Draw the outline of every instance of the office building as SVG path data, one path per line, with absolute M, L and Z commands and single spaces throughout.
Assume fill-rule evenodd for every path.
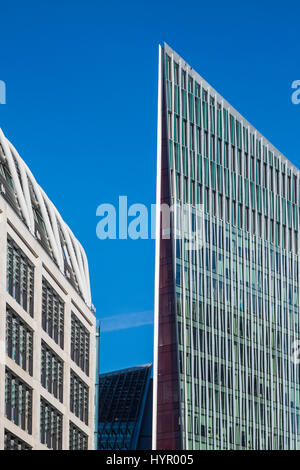
M 152 445 L 152 364 L 147 365 L 125 369 L 103 374 L 100 375 L 99 394 L 99 407 L 98 450 L 150 450 Z
M 14 147 L 0 129 L 0 333 L 0 449 L 34 449 L 94 449 L 94 408 L 96 353 L 95 339 L 96 323 L 95 316 L 91 308 L 91 298 L 88 265 L 85 252 L 68 227 L 53 204 L 38 184 L 31 172 Z M 55 178 L 55 166 L 50 166 L 49 172 Z
M 157 209 L 154 358 L 153 389 L 153 448 L 161 449 L 300 449 L 299 409 L 299 366 L 293 349 L 299 340 L 299 219 L 300 171 L 272 145 L 175 52 L 165 44 L 159 51 Z M 163 205 L 172 206 L 170 232 L 163 225 L 160 210 Z

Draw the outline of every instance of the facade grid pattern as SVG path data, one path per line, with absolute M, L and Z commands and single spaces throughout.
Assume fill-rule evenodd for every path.
M 32 450 L 32 448 L 27 444 L 19 438 L 6 430 L 5 431 L 4 450 Z
M 176 327 L 176 344 L 178 368 L 177 384 L 180 407 L 180 435 L 182 449 L 300 449 L 299 367 L 293 359 L 293 349 L 300 335 L 299 308 L 299 260 L 300 172 L 284 157 L 170 48 L 166 45 L 161 51 L 160 81 L 161 85 L 159 158 L 166 157 L 170 188 L 169 203 L 178 205 L 171 219 L 172 262 L 174 307 L 172 316 Z M 194 250 L 187 250 L 186 241 L 202 232 L 197 225 L 196 209 L 200 204 L 204 215 L 204 245 Z M 155 417 L 154 445 L 159 448 L 164 437 L 163 414 L 159 412 Z M 189 206 L 187 237 L 177 235 L 182 233 L 184 204 Z M 156 324 L 159 346 L 163 348 L 162 330 L 157 323 L 162 314 L 157 305 Z M 163 367 L 162 349 L 158 347 L 156 370 L 161 371 Z M 164 400 L 156 387 L 156 406 L 163 406 Z M 167 371 L 156 376 L 156 384 L 162 383 Z M 164 287 L 161 261 L 157 273 Z M 157 243 L 157 249 L 162 251 L 162 238 Z
M 134 450 L 138 448 L 139 434 L 144 413 L 144 409 L 149 388 L 152 365 L 146 365 L 122 370 L 100 375 L 99 392 L 99 415 L 98 438 L 98 450 Z
M 91 304 L 89 279 L 86 256 L 81 246 L 70 230 L 62 220 L 57 210 L 37 184 L 29 170 L 0 130 L 0 252 L 5 255 L 0 257 L 0 343 L 3 347 L 0 365 L 0 449 L 23 450 L 69 449 L 71 428 L 75 426 L 77 430 L 77 446 L 94 449 L 94 415 L 96 356 L 96 320 Z M 89 376 L 71 359 L 71 324 L 74 316 L 84 329 L 89 341 L 84 350 L 85 364 L 90 365 Z M 77 417 L 70 409 L 71 369 L 84 385 L 84 421 Z

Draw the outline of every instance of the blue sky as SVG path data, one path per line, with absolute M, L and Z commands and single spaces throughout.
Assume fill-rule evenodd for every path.
M 299 143 L 300 107 L 291 103 L 291 83 L 300 78 L 299 53 L 300 4 L 295 1 L 276 2 L 266 1 L 215 1 L 211 3 L 199 1 L 126 1 L 72 0 L 12 1 L 1 4 L 0 53 L 0 78 L 7 84 L 7 105 L 0 105 L 0 125 L 86 249 L 90 265 L 93 298 L 98 318 L 105 318 L 101 343 L 101 366 L 102 372 L 152 361 L 152 334 L 151 313 L 153 309 L 154 279 L 154 240 L 127 241 L 123 240 L 99 241 L 96 236 L 96 207 L 102 203 L 117 204 L 119 195 L 128 195 L 128 204 L 143 203 L 148 206 L 155 201 L 157 85 L 158 43 L 166 41 L 284 154 L 299 167 L 300 153 Z

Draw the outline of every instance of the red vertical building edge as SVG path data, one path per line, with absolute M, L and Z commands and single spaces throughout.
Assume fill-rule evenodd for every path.
M 159 277 L 159 302 L 158 337 L 158 366 L 157 389 L 157 435 L 156 448 L 159 450 L 181 450 L 180 416 L 179 387 L 178 360 L 176 326 L 175 299 L 174 267 L 172 243 L 172 233 L 170 239 L 162 239 L 162 224 L 160 224 L 160 254 Z M 170 205 L 171 200 L 170 189 L 170 173 L 168 151 L 167 118 L 166 103 L 165 66 L 165 62 L 163 58 L 162 65 L 162 104 L 161 108 L 162 112 L 161 165 L 161 204 L 166 204 Z

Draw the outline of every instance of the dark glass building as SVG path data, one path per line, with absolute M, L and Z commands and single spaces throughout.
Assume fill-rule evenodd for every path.
M 152 433 L 152 363 L 146 365 L 120 370 L 100 375 L 99 388 L 99 415 L 98 438 L 98 450 L 142 450 L 151 449 Z

